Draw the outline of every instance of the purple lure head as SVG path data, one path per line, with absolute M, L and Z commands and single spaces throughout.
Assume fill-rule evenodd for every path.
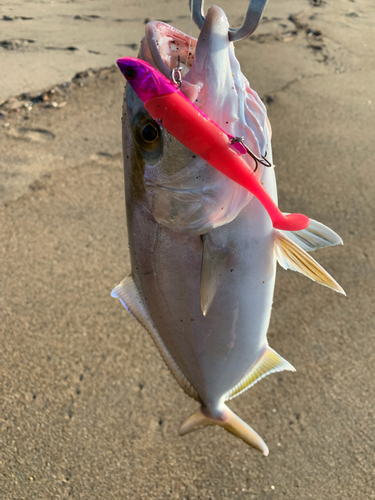
M 177 91 L 177 87 L 160 73 L 158 70 L 145 61 L 135 58 L 126 57 L 117 60 L 117 64 L 130 85 L 144 103 L 154 96 L 169 94 Z

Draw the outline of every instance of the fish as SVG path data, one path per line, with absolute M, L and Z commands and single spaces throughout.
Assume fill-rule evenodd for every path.
M 129 83 L 126 88 L 123 112 L 123 136 L 126 212 L 132 273 L 113 289 L 112 293 L 149 333 L 169 370 L 185 393 L 199 403 L 199 408 L 181 424 L 179 434 L 184 435 L 206 426 L 218 425 L 265 455 L 270 451 L 261 436 L 230 409 L 226 403 L 247 390 L 267 375 L 285 370 L 296 371 L 292 365 L 268 345 L 267 336 L 272 307 L 277 261 L 283 268 L 293 270 L 344 295 L 344 290 L 308 253 L 323 247 L 343 244 L 342 239 L 330 228 L 310 218 L 308 228 L 294 232 L 276 229 L 262 203 L 247 189 L 216 169 L 180 141 L 149 114 L 144 104 Z M 182 67 L 181 92 L 228 135 L 243 138 L 244 143 L 260 159 L 266 150 L 268 159 L 272 165 L 271 129 L 265 106 L 242 72 L 227 34 L 229 25 L 225 14 L 219 7 L 211 6 L 197 40 L 160 21 L 151 21 L 146 27 L 146 35 L 141 41 L 138 58 L 153 66 L 167 78 L 175 67 Z M 260 164 L 255 175 L 277 205 L 275 169 Z M 253 160 L 246 154 L 243 159 L 253 169 Z
M 198 108 L 179 90 L 177 85 L 169 80 L 148 63 L 136 58 L 129 57 L 118 59 L 117 64 L 125 77 L 144 104 L 145 108 L 154 120 L 162 126 L 184 145 L 234 181 L 246 188 L 261 201 L 271 218 L 274 228 L 292 231 L 305 229 L 309 224 L 309 218 L 302 214 L 292 214 L 284 215 L 254 173 L 260 160 L 243 143 L 241 138 L 236 138 L 227 133 Z M 241 156 L 248 153 L 255 162 L 254 172 Z M 264 160 L 266 155 L 261 155 Z

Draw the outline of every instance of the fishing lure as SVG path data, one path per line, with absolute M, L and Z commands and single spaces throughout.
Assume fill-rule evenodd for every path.
M 197 107 L 179 90 L 179 86 L 169 80 L 148 63 L 142 60 L 128 57 L 119 59 L 117 63 L 126 79 L 143 102 L 146 109 L 153 119 L 159 123 L 179 141 L 222 173 L 251 192 L 262 204 L 270 216 L 274 228 L 289 231 L 297 231 L 305 229 L 309 225 L 310 219 L 302 214 L 283 214 L 242 156 L 250 151 L 239 139 L 228 134 L 215 123 Z M 252 157 L 256 165 L 260 159 Z

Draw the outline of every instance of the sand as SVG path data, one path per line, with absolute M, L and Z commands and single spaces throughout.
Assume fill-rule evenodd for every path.
M 244 72 L 266 103 L 273 128 L 273 145 L 282 210 L 303 212 L 335 229 L 342 237 L 346 245 L 319 251 L 314 256 L 341 283 L 348 295 L 347 299 L 292 272 L 279 270 L 269 337 L 270 345 L 296 367 L 297 372 L 270 376 L 230 404 L 231 408 L 254 427 L 268 443 L 271 452 L 267 459 L 218 427 L 209 428 L 181 438 L 177 434 L 179 425 L 197 406 L 185 396 L 167 371 L 146 333 L 109 293 L 131 270 L 127 246 L 121 149 L 121 111 L 124 80 L 112 64 L 119 55 L 133 55 L 144 30 L 144 18 L 164 19 L 180 29 L 189 30 L 189 14 L 186 2 L 111 2 L 111 10 L 106 2 L 1 2 L 0 38 L 14 44 L 0 44 L 0 102 L 0 125 L 1 341 L 0 378 L 0 498 L 5 500 L 36 499 L 179 499 L 183 500 L 270 499 L 375 499 L 374 285 L 375 281 L 374 221 L 375 205 L 374 141 L 375 71 L 373 35 L 375 25 L 373 2 L 340 0 L 313 5 L 306 1 L 270 2 L 258 31 L 250 39 L 237 44 L 237 53 Z M 246 3 L 221 2 L 234 25 L 238 25 Z M 49 46 L 79 50 L 51 50 Z

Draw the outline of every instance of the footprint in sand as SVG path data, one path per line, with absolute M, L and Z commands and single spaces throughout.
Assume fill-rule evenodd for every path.
M 36 142 L 43 143 L 52 142 L 55 138 L 55 134 L 46 129 L 28 128 L 21 127 L 17 129 L 9 130 L 9 135 L 15 138 Z

